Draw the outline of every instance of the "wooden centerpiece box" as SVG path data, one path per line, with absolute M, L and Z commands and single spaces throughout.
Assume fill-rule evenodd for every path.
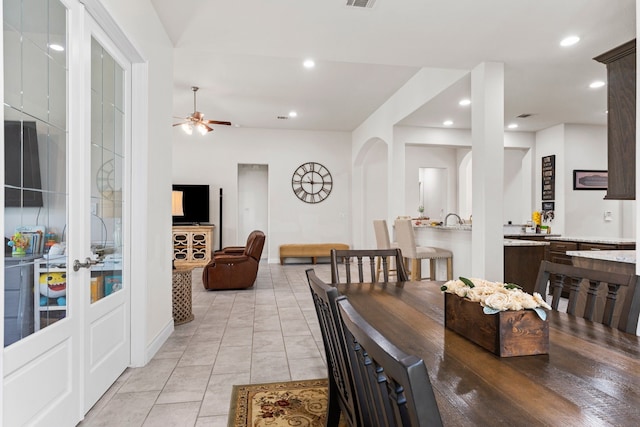
M 445 326 L 473 342 L 501 357 L 548 354 L 549 346 L 549 330 L 548 321 L 544 321 L 532 310 L 504 311 L 494 314 L 484 314 L 482 305 L 451 293 L 445 293 Z

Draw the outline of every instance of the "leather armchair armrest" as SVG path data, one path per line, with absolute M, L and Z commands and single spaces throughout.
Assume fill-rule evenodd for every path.
M 216 256 L 226 254 L 243 254 L 246 247 L 242 246 L 229 246 L 231 247 L 226 247 L 220 250 L 216 251 L 214 251 L 214 256 Z
M 231 264 L 238 264 L 248 261 L 249 257 L 242 255 L 236 255 L 224 254 L 217 256 L 211 261 L 209 265 L 216 264 L 220 265 Z

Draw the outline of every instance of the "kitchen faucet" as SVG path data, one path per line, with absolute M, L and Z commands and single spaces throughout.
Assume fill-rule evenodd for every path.
M 460 217 L 460 216 L 454 213 L 450 213 L 448 214 L 447 214 L 443 222 L 443 225 L 447 225 L 447 221 L 450 215 L 451 216 L 455 216 L 459 222 L 457 223 L 461 225 L 465 223 L 463 221 Z

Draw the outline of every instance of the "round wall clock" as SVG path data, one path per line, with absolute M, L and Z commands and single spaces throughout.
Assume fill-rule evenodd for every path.
M 115 163 L 113 159 L 111 159 L 102 164 L 96 174 L 96 183 L 98 190 L 103 197 L 107 199 L 111 199 L 114 197 L 115 185 Z
M 307 203 L 318 203 L 326 199 L 331 192 L 333 183 L 331 174 L 328 169 L 321 164 L 314 162 L 308 162 L 299 166 L 294 172 L 292 178 L 292 188 L 296 196 L 301 200 Z

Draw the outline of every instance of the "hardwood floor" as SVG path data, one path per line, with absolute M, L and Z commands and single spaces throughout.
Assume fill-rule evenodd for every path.
M 156 355 L 145 367 L 127 369 L 86 416 L 80 426 L 198 426 L 227 426 L 227 421 L 232 385 L 316 378 L 326 378 L 326 366 L 321 336 L 304 270 L 314 268 L 321 279 L 330 281 L 330 264 L 305 264 L 291 265 L 267 264 L 262 262 L 254 288 L 236 291 L 206 291 L 202 285 L 200 268 L 193 271 L 193 321 L 176 327 L 174 332 Z

